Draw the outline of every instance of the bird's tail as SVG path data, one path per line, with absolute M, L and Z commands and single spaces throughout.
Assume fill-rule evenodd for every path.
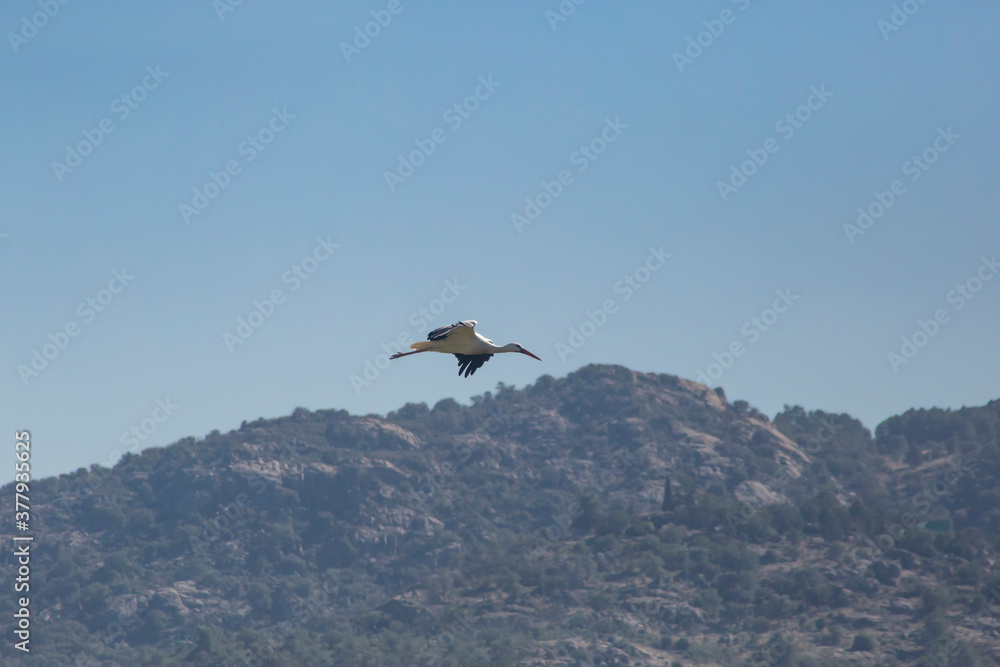
M 418 341 L 410 344 L 410 349 L 415 350 L 421 351 L 429 349 L 431 346 L 432 341 Z

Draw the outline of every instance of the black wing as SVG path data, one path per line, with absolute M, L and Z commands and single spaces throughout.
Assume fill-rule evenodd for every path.
M 469 320 L 471 321 L 462 321 L 433 330 L 428 335 L 427 340 L 433 341 L 436 340 L 440 340 L 446 337 L 454 330 L 460 328 L 467 328 L 471 330 L 467 334 L 474 337 L 474 328 L 478 322 Z
M 467 355 L 461 354 L 454 354 L 458 360 L 459 372 L 458 370 L 459 377 L 464 373 L 465 378 L 471 375 L 491 358 L 494 354 Z

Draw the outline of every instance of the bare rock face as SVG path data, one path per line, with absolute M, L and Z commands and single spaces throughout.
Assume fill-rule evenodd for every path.
M 234 462 L 231 467 L 234 472 L 240 475 L 247 476 L 261 477 L 273 483 L 280 483 L 283 477 L 282 470 L 282 462 L 278 460 L 253 459 Z
M 770 422 L 754 418 L 748 418 L 749 426 L 759 429 L 759 434 L 767 441 L 774 451 L 774 458 L 786 471 L 792 477 L 801 477 L 804 466 L 808 465 L 812 460 L 803 448 L 775 428 Z
M 189 615 L 191 611 L 185 603 L 184 598 L 179 590 L 175 587 L 165 587 L 156 590 L 153 594 L 149 602 L 149 609 L 154 610 L 159 610 L 171 614 L 177 614 L 183 616 Z
M 754 481 L 744 481 L 737 485 L 734 490 L 734 494 L 738 499 L 754 508 L 759 508 L 768 505 L 774 505 L 787 502 L 789 500 L 782 494 L 777 492 L 760 482 Z
M 389 421 L 372 417 L 363 417 L 359 418 L 342 418 L 329 422 L 325 432 L 326 439 L 332 443 L 350 443 L 354 446 L 361 444 L 370 450 L 392 450 L 403 451 L 417 449 L 421 446 L 421 439 L 405 428 Z
M 725 399 L 719 396 L 717 392 L 702 384 L 694 381 L 683 379 L 678 379 L 678 385 L 682 390 L 705 402 L 709 406 L 718 411 L 723 411 L 727 408 L 727 403 Z
M 377 419 L 364 418 L 358 421 L 357 426 L 369 434 L 374 439 L 378 449 L 416 449 L 420 447 L 421 442 L 419 438 L 409 431 L 393 423 Z

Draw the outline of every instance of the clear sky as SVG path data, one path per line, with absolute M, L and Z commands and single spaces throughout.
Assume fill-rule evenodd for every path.
M 708 380 L 773 416 L 785 403 L 853 414 L 870 427 L 911 407 L 978 405 L 1000 396 L 1000 283 L 991 259 L 998 256 L 1000 7 L 986 0 L 959 3 L 877 2 L 808 3 L 715 0 L 694 3 L 563 1 L 512 2 L 215 2 L 8 2 L 0 9 L 3 151 L 0 169 L 1 428 L 11 456 L 0 481 L 12 480 L 14 429 L 32 430 L 34 477 L 110 462 L 119 453 L 305 408 L 383 414 L 408 402 L 463 401 L 503 384 L 520 386 L 597 362 Z M 454 358 L 426 354 L 386 364 L 383 349 L 460 319 L 477 319 L 478 330 L 499 343 L 517 341 L 544 359 L 499 355 L 469 379 L 457 378 Z

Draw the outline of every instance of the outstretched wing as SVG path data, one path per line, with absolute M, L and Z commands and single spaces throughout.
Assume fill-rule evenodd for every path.
M 476 326 L 477 322 L 473 320 L 462 321 L 433 330 L 428 335 L 427 340 L 432 341 L 441 340 L 448 337 L 458 337 L 475 339 L 474 327 Z
M 491 358 L 494 354 L 465 355 L 463 354 L 454 354 L 458 360 L 459 372 L 458 370 L 459 377 L 464 373 L 465 378 L 471 375 Z

